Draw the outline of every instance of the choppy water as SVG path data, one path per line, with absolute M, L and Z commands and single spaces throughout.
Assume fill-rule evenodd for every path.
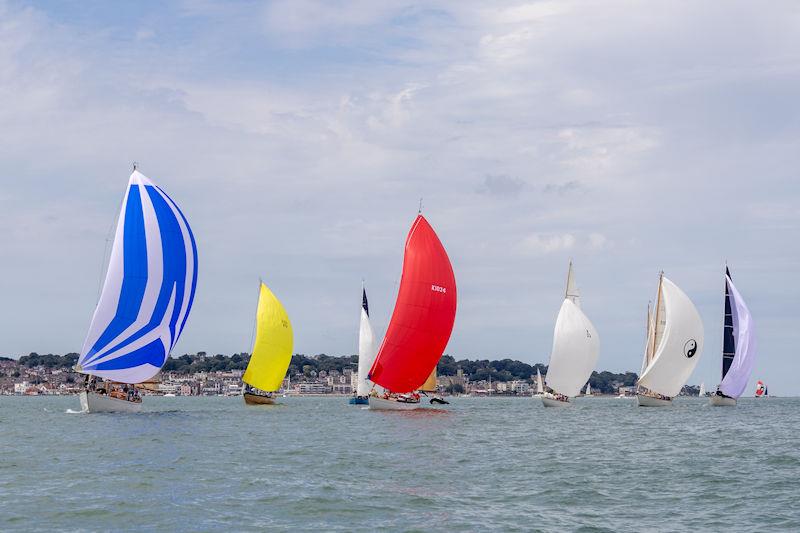
M 573 531 L 800 530 L 800 399 L 743 400 L 736 408 L 712 408 L 699 399 L 680 399 L 672 409 L 637 409 L 630 400 L 580 398 L 572 410 L 545 410 L 536 398 L 456 398 L 449 410 L 405 413 L 368 411 L 335 398 L 288 398 L 279 406 L 245 407 L 239 398 L 146 398 L 147 413 L 133 415 L 69 414 L 67 409 L 78 409 L 78 397 L 0 397 L 0 530 L 130 530 L 191 531 L 283 530 L 400 531 L 465 530 Z

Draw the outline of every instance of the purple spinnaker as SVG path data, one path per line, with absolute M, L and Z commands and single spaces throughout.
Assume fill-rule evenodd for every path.
M 731 299 L 731 309 L 736 352 L 730 367 L 719 387 L 724 394 L 733 398 L 739 398 L 743 393 L 746 387 L 753 368 L 756 355 L 756 346 L 754 326 L 751 314 L 738 291 L 735 287 L 730 277 L 726 275 L 726 281 Z

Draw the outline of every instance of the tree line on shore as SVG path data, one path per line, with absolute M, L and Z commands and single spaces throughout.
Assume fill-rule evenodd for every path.
M 498 360 L 478 359 L 474 360 L 466 359 L 457 360 L 449 355 L 443 355 L 437 367 L 438 376 L 455 376 L 460 368 L 464 377 L 472 381 L 487 381 L 491 379 L 493 382 L 519 380 L 531 381 L 536 374 L 537 368 L 542 375 L 547 374 L 547 366 L 539 363 L 533 365 L 508 358 Z M 163 372 L 174 372 L 180 374 L 193 374 L 199 372 L 207 372 L 244 370 L 249 362 L 250 353 L 237 353 L 230 356 L 219 354 L 211 356 L 203 352 L 169 357 L 163 368 Z M 311 356 L 294 354 L 287 374 L 294 380 L 316 376 L 322 371 L 329 373 L 334 370 L 342 374 L 346 368 L 356 371 L 358 359 L 357 355 L 333 356 L 322 354 Z M 638 376 L 633 372 L 615 373 L 607 371 L 595 372 L 591 375 L 589 382 L 593 391 L 608 394 L 616 393 L 618 386 L 633 386 Z M 70 370 L 77 362 L 78 354 L 72 353 L 61 355 L 32 353 L 19 358 L 19 364 L 28 368 L 39 367 L 54 369 Z

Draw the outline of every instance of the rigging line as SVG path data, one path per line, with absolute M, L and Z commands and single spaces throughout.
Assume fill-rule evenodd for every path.
M 263 282 L 259 276 L 259 283 L 256 302 L 256 308 L 255 319 L 254 317 L 251 333 L 250 350 L 253 350 L 254 346 L 255 335 L 257 326 L 258 318 L 258 308 L 260 300 L 261 286 Z M 252 352 L 250 352 L 250 356 L 252 357 Z
M 103 282 L 107 274 L 110 258 L 109 243 L 112 239 L 112 234 L 118 224 L 123 205 L 131 184 L 128 184 L 118 204 L 116 215 L 112 221 L 105 235 L 105 244 L 100 269 L 100 273 L 98 281 L 98 286 L 96 298 L 96 306 L 99 301 L 102 292 Z

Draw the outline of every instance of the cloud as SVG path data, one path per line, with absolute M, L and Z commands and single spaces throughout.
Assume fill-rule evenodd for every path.
M 521 191 L 526 183 L 521 179 L 505 175 L 486 175 L 481 184 L 477 187 L 476 192 L 480 194 L 499 196 L 511 196 L 515 195 Z
M 542 254 L 547 254 L 555 252 L 571 250 L 576 245 L 576 238 L 571 234 L 568 233 L 559 235 L 546 235 L 536 234 L 526 237 L 521 243 L 522 250 L 529 253 Z

